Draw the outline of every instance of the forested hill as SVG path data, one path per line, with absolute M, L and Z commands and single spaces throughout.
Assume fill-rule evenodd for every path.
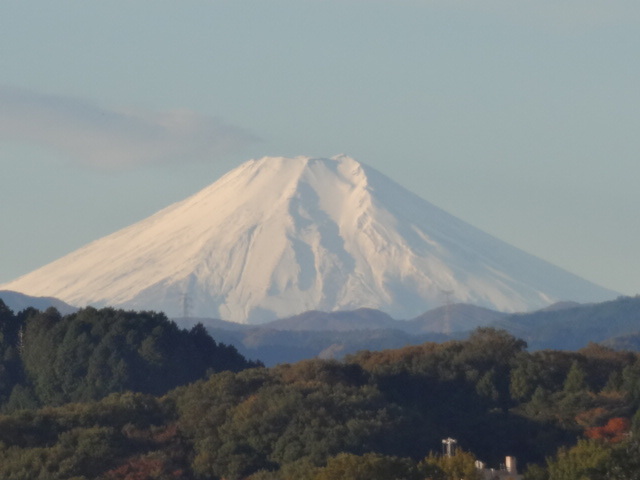
M 0 421 L 0 477 L 4 480 L 132 480 L 137 479 L 240 480 L 480 480 L 473 464 L 477 458 L 496 468 L 506 455 L 515 455 L 528 480 L 600 479 L 631 479 L 640 469 L 640 356 L 631 352 L 617 352 L 594 344 L 577 352 L 545 351 L 527 352 L 526 343 L 499 329 L 478 329 L 467 340 L 432 343 L 379 352 L 361 352 L 341 360 L 310 360 L 268 368 L 246 368 L 250 363 L 196 330 L 181 331 L 159 314 L 87 309 L 63 318 L 53 311 L 13 314 L 2 312 L 3 341 L 10 338 L 2 365 L 5 381 L 11 371 L 25 381 L 15 385 Z M 184 379 L 187 374 L 172 363 L 181 363 L 204 370 L 227 369 L 157 396 L 150 393 L 114 393 L 100 400 L 83 400 L 100 396 L 106 382 L 118 378 L 118 388 L 160 393 L 166 390 L 159 378 Z M 31 391 L 30 401 L 59 405 L 14 411 L 18 388 Z M 434 454 L 448 436 L 457 439 L 461 450 L 449 460 Z M 215 351 L 230 353 L 222 364 L 202 359 L 204 342 Z M 41 347 L 45 354 L 39 364 L 34 358 Z M 102 338 L 114 337 L 101 347 Z
M 218 343 L 210 337 L 202 325 L 196 325 L 190 330 L 181 329 L 160 313 L 87 308 L 62 317 L 53 307 L 43 312 L 30 308 L 15 315 L 0 299 L 0 407 L 7 411 L 44 405 L 60 405 L 64 403 L 99 399 L 113 392 L 131 391 L 159 395 L 181 385 L 203 378 L 206 374 L 226 370 L 237 371 L 259 365 L 246 360 L 233 347 Z

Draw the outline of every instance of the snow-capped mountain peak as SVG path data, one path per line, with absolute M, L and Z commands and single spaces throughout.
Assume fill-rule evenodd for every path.
M 315 309 L 329 311 L 366 307 L 381 309 L 396 318 L 409 318 L 443 304 L 444 298 L 505 311 L 520 311 L 542 307 L 558 300 L 593 301 L 611 298 L 616 294 L 590 283 L 491 237 L 414 195 L 375 170 L 343 154 L 329 159 L 306 157 L 267 157 L 246 162 L 203 190 L 131 226 L 96 241 L 2 287 L 31 295 L 54 296 L 74 305 L 109 305 L 129 308 L 162 310 L 171 316 L 193 315 L 241 322 L 258 323 Z

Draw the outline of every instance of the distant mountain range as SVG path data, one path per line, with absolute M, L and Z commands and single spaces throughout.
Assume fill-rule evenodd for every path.
M 216 319 L 192 317 L 174 319 L 181 327 L 189 327 L 202 322 L 217 341 L 233 345 L 248 358 L 261 360 L 268 365 L 297 361 L 308 358 L 341 358 L 345 355 L 362 350 L 382 350 L 423 343 L 428 341 L 439 342 L 466 338 L 474 328 L 487 326 L 506 330 L 527 342 L 530 350 L 544 349 L 577 350 L 593 342 L 617 349 L 640 350 L 640 296 L 619 298 L 611 301 L 592 304 L 578 304 L 571 302 L 560 302 L 540 310 L 528 313 L 509 314 L 467 304 L 455 304 L 434 309 L 410 320 L 396 320 L 381 311 L 373 309 L 359 309 L 351 311 L 328 312 L 312 311 L 259 325 L 248 325 Z M 77 309 L 53 298 L 37 298 L 0 290 L 0 298 L 15 312 L 31 306 L 41 310 L 52 306 L 64 313 L 71 313 Z
M 616 293 L 591 283 L 509 245 L 456 218 L 410 192 L 377 171 L 343 154 L 330 159 L 303 157 L 267 157 L 246 162 L 200 192 L 133 225 L 94 242 L 46 266 L 0 287 L 35 296 L 52 296 L 74 305 L 111 306 L 137 310 L 162 310 L 170 316 L 214 317 L 241 323 L 258 324 L 312 310 L 332 312 L 368 308 L 383 311 L 394 318 L 407 319 L 444 304 L 467 303 L 505 312 L 530 311 L 560 301 L 594 302 L 615 298 Z M 428 331 L 436 327 L 434 318 L 419 324 Z M 368 321 L 385 321 L 383 317 L 366 315 Z M 452 315 L 446 328 L 457 328 Z
M 493 326 L 507 330 L 514 335 L 527 341 L 530 349 L 550 349 L 575 350 L 584 347 L 590 342 L 609 344 L 613 346 L 617 344 L 616 338 L 633 334 L 640 333 L 640 296 L 633 297 L 621 297 L 611 301 L 587 305 L 565 305 L 558 309 L 545 309 L 525 314 L 516 314 L 510 315 L 492 324 Z
M 365 309 L 347 312 L 323 312 L 313 311 L 258 326 L 240 325 L 228 322 L 204 320 L 210 325 L 209 329 L 214 338 L 235 345 L 243 355 L 253 359 L 260 359 L 268 365 L 297 361 L 306 358 L 340 358 L 347 354 L 362 350 L 376 350 L 396 348 L 423 343 L 428 341 L 439 342 L 466 338 L 474 328 L 487 326 L 506 330 L 527 342 L 530 350 L 546 349 L 575 350 L 585 347 L 591 342 L 603 344 L 612 348 L 640 350 L 640 297 L 620 297 L 613 301 L 583 305 L 570 302 L 561 302 L 534 312 L 518 314 L 508 314 L 466 304 L 457 304 L 432 310 L 411 320 L 403 321 L 392 319 L 380 311 Z M 177 319 L 178 322 L 195 322 L 199 319 Z
M 35 297 L 26 295 L 18 292 L 6 290 L 0 290 L 0 298 L 13 312 L 18 312 L 30 307 L 43 311 L 50 307 L 54 307 L 62 314 L 67 314 L 72 313 L 78 310 L 78 308 L 72 306 L 56 298 L 50 297 Z

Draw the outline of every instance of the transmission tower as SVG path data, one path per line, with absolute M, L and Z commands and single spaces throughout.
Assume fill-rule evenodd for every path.
M 182 302 L 183 318 L 187 319 L 190 315 L 191 309 L 191 303 L 190 299 L 189 294 L 185 292 L 182 296 Z
M 447 457 L 452 457 L 455 453 L 455 445 L 457 444 L 457 440 L 449 437 L 450 438 L 447 438 L 442 440 L 443 448 L 443 454 Z
M 454 291 L 452 290 L 445 290 L 441 288 L 440 291 L 444 298 L 444 318 L 443 333 L 447 334 L 447 335 L 451 334 L 452 327 L 451 324 L 451 312 L 452 302 Z

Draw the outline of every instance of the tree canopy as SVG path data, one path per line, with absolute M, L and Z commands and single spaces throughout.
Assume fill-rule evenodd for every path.
M 542 351 L 528 352 L 525 343 L 501 330 L 480 328 L 466 340 L 436 343 L 379 352 L 362 351 L 341 361 L 315 359 L 268 368 L 245 360 L 232 348 L 214 341 L 201 325 L 184 331 L 158 313 L 88 308 L 64 317 L 54 310 L 13 313 L 0 303 L 0 406 L 0 478 L 11 480 L 52 479 L 322 480 L 326 478 L 356 479 L 436 480 L 477 479 L 476 458 L 497 467 L 507 454 L 517 457 L 529 480 L 632 478 L 638 472 L 640 417 L 639 357 L 636 353 L 614 351 L 594 344 L 577 352 Z M 438 455 L 443 438 L 454 437 L 461 448 L 452 458 Z

